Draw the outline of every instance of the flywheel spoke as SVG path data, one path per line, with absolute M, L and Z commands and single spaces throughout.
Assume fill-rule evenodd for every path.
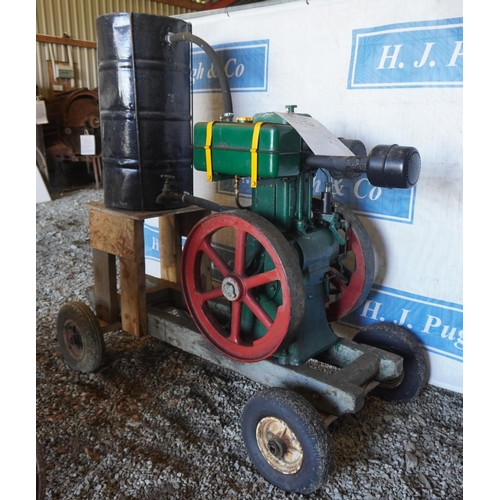
M 215 249 L 210 245 L 208 238 L 205 238 L 201 244 L 200 249 L 205 253 L 222 275 L 224 278 L 230 274 L 231 270 Z
M 342 281 L 342 280 L 337 277 L 335 277 L 331 280 L 331 284 L 337 289 L 337 292 L 344 293 L 347 291 L 348 287 L 348 285 Z
M 247 294 L 245 298 L 243 299 L 245 303 L 264 326 L 268 330 L 272 327 L 273 321 L 262 307 L 254 298 Z
M 237 301 L 232 303 L 231 316 L 231 330 L 229 339 L 232 343 L 237 344 L 241 344 L 240 330 L 241 326 L 242 306 L 242 302 Z
M 223 297 L 222 287 L 218 287 L 220 288 L 215 288 L 209 291 L 203 292 L 198 292 L 197 297 L 198 295 L 199 302 L 203 304 L 211 300 L 215 300 Z
M 247 289 L 251 289 L 260 286 L 268 284 L 275 281 L 279 280 L 279 274 L 277 270 L 273 268 L 273 270 L 258 274 L 245 279 L 244 281 Z

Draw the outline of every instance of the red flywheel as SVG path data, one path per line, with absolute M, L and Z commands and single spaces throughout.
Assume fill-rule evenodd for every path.
M 298 259 L 285 237 L 274 225 L 260 215 L 244 210 L 235 210 L 209 215 L 196 224 L 187 237 L 182 254 L 182 286 L 187 307 L 198 329 L 213 346 L 230 358 L 243 362 L 256 362 L 267 358 L 293 341 L 303 316 L 305 307 L 305 297 L 303 281 Z
M 374 281 L 375 262 L 373 248 L 367 231 L 353 211 L 346 206 L 336 200 L 337 212 L 341 218 L 348 222 L 348 228 L 345 234 L 346 244 L 340 247 L 340 254 L 345 256 L 329 271 L 330 293 L 330 301 L 326 304 L 327 318 L 329 322 L 337 321 L 362 305 L 368 296 Z

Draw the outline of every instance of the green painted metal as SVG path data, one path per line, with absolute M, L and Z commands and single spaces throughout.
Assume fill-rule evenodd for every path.
M 298 176 L 281 179 L 260 181 L 255 189 L 252 189 L 252 203 L 251 210 L 271 221 L 283 231 L 287 232 L 293 230 L 300 234 L 304 234 L 314 227 L 312 216 L 313 173 L 309 171 L 302 171 Z
M 255 238 L 247 235 L 246 248 L 246 269 L 248 274 L 260 273 L 272 270 L 275 266 L 269 255 Z M 283 304 L 283 300 L 280 282 L 276 281 L 257 288 L 252 291 L 255 298 L 273 321 L 275 320 L 278 307 Z M 254 340 L 262 337 L 266 334 L 267 330 L 249 309 L 245 304 L 242 310 L 242 320 L 241 325 L 242 337 L 250 340 Z
M 259 182 L 257 188 L 252 189 L 252 206 L 251 210 L 271 221 L 279 228 L 283 231 L 290 231 L 293 227 L 297 217 L 297 193 L 299 176 L 289 178 L 272 180 Z
M 218 180 L 236 176 L 249 177 L 251 173 L 251 155 L 252 139 L 256 120 L 252 123 L 214 122 L 212 128 L 212 138 L 210 150 L 214 180 Z M 301 139 L 298 133 L 288 124 L 276 123 L 264 123 L 260 130 L 257 152 L 257 165 L 258 177 L 262 179 L 272 179 L 298 175 L 300 164 Z M 207 171 L 207 165 L 206 158 L 207 122 L 196 123 L 194 128 L 193 145 L 193 164 L 195 169 L 199 171 Z
M 299 365 L 310 359 L 334 345 L 339 341 L 339 338 L 334 332 L 326 319 L 324 301 L 325 303 L 324 288 L 322 282 L 317 284 L 306 286 L 306 304 L 305 313 L 299 330 L 294 341 L 288 346 L 277 352 L 275 356 L 280 364 L 285 365 Z
M 333 264 L 339 257 L 340 245 L 346 244 L 339 230 L 346 230 L 337 213 L 323 214 L 313 210 L 313 181 L 316 170 L 310 170 L 303 167 L 301 156 L 306 149 L 299 134 L 279 116 L 274 113 L 261 113 L 253 117 L 253 122 L 213 122 L 210 150 L 214 180 L 251 176 L 251 150 L 255 123 L 262 122 L 258 147 L 258 177 L 257 186 L 251 190 L 252 198 L 250 210 L 264 217 L 280 229 L 296 252 L 301 266 L 306 294 L 306 308 L 299 330 L 291 344 L 283 346 L 275 355 L 280 364 L 299 365 L 336 344 L 340 340 L 330 326 L 325 313 L 325 303 L 328 299 L 329 287 L 325 277 Z M 252 290 L 253 295 L 273 321 L 283 300 L 279 281 Z M 250 275 L 257 270 L 271 270 L 274 265 L 267 254 L 255 239 L 247 236 L 246 247 L 247 271 Z M 207 123 L 197 123 L 194 129 L 194 169 L 205 172 L 207 168 L 206 158 Z M 267 330 L 244 304 L 242 311 L 241 332 L 243 338 L 251 342 L 265 335 Z

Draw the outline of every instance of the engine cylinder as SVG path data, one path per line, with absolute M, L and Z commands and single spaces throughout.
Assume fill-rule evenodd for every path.
M 100 114 L 102 148 L 104 203 L 107 207 L 135 211 L 153 211 L 185 205 L 180 201 L 174 200 L 162 205 L 155 202 L 167 179 L 171 190 L 176 193 L 193 192 L 191 139 L 190 50 L 189 44 L 168 44 L 165 38 L 168 32 L 191 32 L 191 25 L 187 22 L 169 17 L 135 13 L 113 13 L 97 17 L 97 46 Z

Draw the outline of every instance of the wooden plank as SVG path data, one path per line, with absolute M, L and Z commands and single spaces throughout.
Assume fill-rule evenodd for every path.
M 160 302 L 171 301 L 174 299 L 174 291 L 181 291 L 181 286 L 146 274 L 146 299 L 148 304 L 152 304 Z M 92 307 L 92 308 L 96 309 L 95 298 L 95 292 L 94 285 L 91 286 L 86 289 L 86 296 Z M 117 300 L 118 318 L 119 320 L 120 300 L 120 294 L 116 292 Z M 102 324 L 107 324 L 109 322 L 98 316 L 98 318 Z M 114 258 L 114 256 L 101 252 L 105 255 L 109 255 Z
M 90 243 L 91 247 L 126 259 L 133 260 L 139 259 L 140 254 L 144 252 L 143 222 L 126 218 L 116 215 L 112 215 L 94 210 L 90 210 L 89 215 L 90 237 Z
M 120 257 L 120 286 L 121 290 L 120 299 L 122 329 L 139 337 L 147 334 L 146 287 L 144 248 L 144 234 L 143 221 L 122 217 L 120 213 L 111 214 L 93 210 L 89 210 L 90 244 L 94 250 Z M 96 289 L 96 293 L 100 293 L 104 296 L 109 292 L 104 284 L 104 290 L 99 291 L 100 283 Z M 106 269 L 105 263 L 101 262 L 102 269 Z M 104 261 L 104 257 L 99 256 L 100 260 Z M 110 280 L 107 285 L 111 287 Z M 109 296 L 107 300 L 111 300 Z
M 328 364 L 342 368 L 352 364 L 358 359 L 366 354 L 371 353 L 375 354 L 379 360 L 375 380 L 381 382 L 394 379 L 400 376 L 403 371 L 403 363 L 404 361 L 402 357 L 393 353 L 346 339 L 341 339 L 338 343 L 320 354 L 315 358 Z
M 97 249 L 92 249 L 93 257 L 94 285 L 93 299 L 95 311 L 98 318 L 108 323 L 114 323 L 119 321 L 119 303 L 117 291 L 116 270 L 116 260 L 115 256 Z
M 172 285 L 177 286 L 177 285 L 165 280 L 150 275 L 146 275 L 146 296 L 147 304 L 153 304 L 159 302 L 169 301 L 173 299 L 173 294 Z
M 197 11 L 204 10 L 205 6 L 192 0 L 152 0 L 161 3 L 162 3 L 174 6 L 182 7 L 188 9 L 192 9 L 190 10 Z
M 181 7 L 195 11 L 204 11 L 222 8 L 226 8 L 231 6 L 236 3 L 237 0 L 220 0 L 213 2 L 199 3 L 192 0 L 152 0 L 161 3 Z
M 179 215 L 173 215 L 167 216 L 165 215 L 158 218 L 159 229 L 160 257 L 160 266 L 161 278 L 174 283 L 180 283 L 181 279 L 180 275 L 182 246 L 181 237 L 181 220 Z
M 145 261 L 144 258 L 136 261 L 120 258 L 120 263 L 121 313 L 122 329 L 138 337 L 143 336 L 148 334 L 147 315 L 146 286 Z
M 89 48 L 96 49 L 97 45 L 96 42 L 89 41 L 85 40 L 79 40 L 66 37 L 59 37 L 41 34 L 36 34 L 36 41 L 44 43 L 55 43 L 53 44 L 72 46 Z
M 307 365 L 293 366 L 282 366 L 273 358 L 254 363 L 243 363 L 230 359 L 212 347 L 198 331 L 192 320 L 182 311 L 172 308 L 175 315 L 154 306 L 148 306 L 148 326 L 150 335 L 192 354 L 214 363 L 218 366 L 229 369 L 266 386 L 275 387 L 286 387 L 302 395 L 312 403 L 317 409 L 332 415 L 341 415 L 347 413 L 355 413 L 362 409 L 365 399 L 365 389 L 349 382 L 348 371 L 338 370 L 334 373 L 324 372 Z
M 219 0 L 214 3 L 212 3 L 208 2 L 203 5 L 203 10 L 211 10 L 218 9 L 227 8 L 231 6 L 236 3 L 237 0 Z
M 85 202 L 85 204 L 89 209 L 112 215 L 118 216 L 124 218 L 143 221 L 150 218 L 159 217 L 167 215 L 183 214 L 193 212 L 205 212 L 205 210 L 199 207 L 194 205 L 166 210 L 156 211 L 151 211 L 139 212 L 118 210 L 106 207 L 102 201 Z
M 182 286 L 180 282 L 178 283 L 173 282 L 166 280 L 164 280 L 165 286 L 171 290 L 182 291 Z

